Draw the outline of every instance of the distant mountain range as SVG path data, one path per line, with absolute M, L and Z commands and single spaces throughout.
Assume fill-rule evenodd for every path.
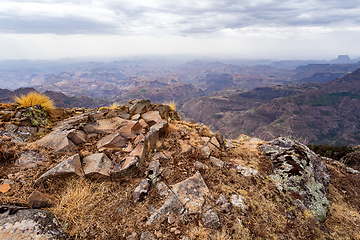
M 245 92 L 228 96 L 226 93 L 223 97 L 219 93 L 213 97 L 205 97 L 192 100 L 183 105 L 182 110 L 185 115 L 199 121 L 209 124 L 229 137 L 236 137 L 240 134 L 248 134 L 264 139 L 270 139 L 277 136 L 291 136 L 312 144 L 355 145 L 360 144 L 360 68 L 354 72 L 324 84 L 307 84 L 295 86 L 282 86 L 258 88 L 249 92 Z
M 35 90 L 44 93 L 53 99 L 57 107 L 81 107 L 92 108 L 109 105 L 115 101 L 123 105 L 131 99 L 146 99 L 160 103 L 175 101 L 182 116 L 211 126 L 229 137 L 236 137 L 242 133 L 267 139 L 280 135 L 290 135 L 311 143 L 348 144 L 359 144 L 358 126 L 355 122 L 359 120 L 357 113 L 352 113 L 358 105 L 356 88 L 357 82 L 337 84 L 335 79 L 356 78 L 360 64 L 359 59 L 351 59 L 345 55 L 341 55 L 336 59 L 329 61 L 281 61 L 277 62 L 267 61 L 216 61 L 198 60 L 186 62 L 163 60 L 165 59 L 103 62 L 86 62 L 76 63 L 72 62 L 20 61 L 0 61 L 0 89 L 0 102 L 12 101 L 13 96 Z M 339 91 L 346 86 L 346 90 Z M 12 91 L 7 89 L 18 89 Z

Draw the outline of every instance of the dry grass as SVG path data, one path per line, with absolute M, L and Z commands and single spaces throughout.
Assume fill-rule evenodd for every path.
M 62 189 L 55 185 L 53 189 L 58 189 L 58 192 L 54 194 L 60 201 L 58 205 L 50 209 L 58 217 L 62 224 L 62 227 L 69 236 L 78 237 L 83 237 L 95 234 L 98 235 L 97 239 L 109 237 L 112 233 L 112 231 L 117 231 L 116 225 L 110 223 L 117 221 L 116 210 L 113 213 L 114 204 L 118 204 L 122 197 L 120 192 L 111 192 L 119 184 L 115 182 L 96 182 L 85 179 L 73 178 L 66 181 Z
M 55 108 L 54 105 L 53 101 L 50 98 L 43 94 L 36 92 L 31 92 L 26 95 L 22 95 L 14 97 L 14 99 L 20 106 L 25 108 L 34 106 L 39 104 L 40 105 L 49 112 Z
M 168 102 L 164 102 L 163 105 L 168 105 L 172 111 L 175 111 L 177 106 L 176 102 L 174 101 L 170 101 Z
M 349 174 L 340 166 L 328 164 L 328 168 L 331 175 L 332 182 L 329 187 L 328 196 L 330 206 L 328 215 L 324 225 L 334 239 L 360 239 L 360 199 L 359 201 L 360 188 L 359 183 L 360 179 L 360 175 Z
M 114 110 L 119 108 L 120 106 L 120 104 L 116 102 L 112 103 L 108 108 L 108 109 Z

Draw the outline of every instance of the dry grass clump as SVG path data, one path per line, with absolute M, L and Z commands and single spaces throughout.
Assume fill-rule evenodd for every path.
M 116 102 L 112 103 L 108 108 L 108 109 L 114 110 L 119 108 L 120 106 L 120 104 Z
M 329 212 L 324 223 L 325 228 L 329 231 L 331 236 L 335 239 L 360 239 L 360 202 L 359 198 L 360 188 L 359 182 L 360 178 L 359 174 L 348 174 L 345 169 L 340 166 L 329 164 L 328 169 L 330 173 L 332 181 L 329 187 L 328 196 L 327 194 L 330 203 Z
M 36 105 L 40 105 L 45 109 L 49 112 L 55 108 L 54 105 L 53 101 L 47 96 L 43 94 L 36 92 L 32 91 L 34 92 L 30 92 L 25 96 L 26 95 L 22 95 L 14 97 L 14 100 L 22 107 L 26 108 L 31 107 Z
M 53 186 L 49 186 L 50 192 L 60 200 L 59 204 L 49 209 L 55 214 L 60 221 L 64 230 L 69 236 L 77 238 L 83 238 L 108 239 L 114 236 L 121 236 L 125 227 L 121 225 L 121 215 L 118 210 L 126 197 L 126 191 L 121 191 L 121 188 L 117 182 L 97 182 L 82 178 L 70 178 L 60 186 L 55 182 Z
M 164 102 L 163 105 L 168 105 L 172 111 L 175 111 L 177 106 L 176 102 L 174 101 L 170 101 L 168 102 Z

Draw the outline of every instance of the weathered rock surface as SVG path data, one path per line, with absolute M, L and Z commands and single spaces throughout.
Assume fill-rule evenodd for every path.
M 29 151 L 21 153 L 20 157 L 16 160 L 16 163 L 17 165 L 22 167 L 23 168 L 34 168 L 40 165 L 43 165 L 47 160 L 45 156 L 39 153 L 32 151 Z
M 317 216 L 320 221 L 324 221 L 328 212 L 329 204 L 326 194 L 330 180 L 330 176 L 327 172 L 327 168 L 320 158 L 306 146 L 304 144 L 284 138 L 277 138 L 264 144 L 260 148 L 273 163 L 274 167 L 273 173 L 271 177 L 273 180 L 281 183 L 286 191 L 292 191 L 297 193 L 302 197 L 299 200 Z
M 159 122 L 163 121 L 158 111 L 149 111 L 145 113 L 144 112 L 141 116 L 143 120 L 144 119 L 147 124 L 151 126 Z
M 57 129 L 40 139 L 35 142 L 34 143 L 34 144 L 39 146 L 52 148 L 55 152 L 65 152 L 72 151 L 76 146 L 67 136 L 71 131 L 67 130 Z
M 140 237 L 140 240 L 155 240 L 157 239 L 155 235 L 148 231 L 146 231 L 142 233 Z
M 221 225 L 220 220 L 218 214 L 215 209 L 210 209 L 206 211 L 202 214 L 202 220 L 205 227 L 209 228 L 213 228 L 217 229 L 221 228 Z
M 135 203 L 143 201 L 149 189 L 150 185 L 150 183 L 148 179 L 146 178 L 147 179 L 142 179 L 139 184 L 135 189 L 133 193 L 133 200 Z
M 88 156 L 87 156 L 83 159 L 83 163 L 84 167 L 83 166 L 84 171 L 84 175 L 87 177 L 94 178 L 94 179 L 108 177 L 110 176 L 109 173 L 110 170 L 112 165 L 112 161 L 103 153 L 95 153 L 97 154 L 92 154 Z
M 151 102 L 148 100 L 141 100 L 135 99 L 130 101 L 126 104 L 129 106 L 129 110 L 130 114 L 139 114 L 144 113 L 150 110 L 151 108 Z
M 56 219 L 52 213 L 48 211 L 40 210 L 27 209 L 15 207 L 5 206 L 0 206 L 0 239 L 6 240 L 23 239 L 55 239 L 53 240 L 62 239 L 67 239 Z
M 137 170 L 139 159 L 137 156 L 131 156 L 127 157 L 122 161 L 116 165 L 115 166 L 110 172 L 110 176 L 115 178 L 127 176 L 131 175 L 137 171 Z
M 83 171 L 81 162 L 79 154 L 76 154 L 72 156 L 63 161 L 42 175 L 36 180 L 37 182 L 45 180 L 51 178 L 61 176 L 66 177 L 64 176 L 69 176 L 77 174 L 77 175 L 82 176 L 84 175 L 84 171 Z
M 126 141 L 124 137 L 120 134 L 118 133 L 115 133 L 108 135 L 99 140 L 96 145 L 98 149 L 103 148 L 120 148 L 126 146 Z
M 165 201 L 161 208 L 154 212 L 150 217 L 146 224 L 149 225 L 154 224 L 152 223 L 158 222 L 162 220 L 170 214 L 172 213 L 178 215 L 182 213 L 185 209 L 176 195 L 172 192 L 171 192 L 165 200 Z
M 172 186 L 172 190 L 179 200 L 186 208 L 190 214 L 193 213 L 199 213 L 205 201 L 205 196 L 209 194 L 209 190 L 206 185 L 199 171 L 195 175 L 187 179 Z

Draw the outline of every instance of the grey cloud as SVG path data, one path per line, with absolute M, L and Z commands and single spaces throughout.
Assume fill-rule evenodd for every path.
M 22 16 L 23 12 L 12 11 L 8 12 L 0 11 L 0 31 L 10 33 L 40 33 L 73 34 L 83 33 L 94 34 L 104 33 L 109 34 L 161 34 L 182 35 L 203 34 L 214 33 L 223 29 L 237 29 L 252 25 L 285 27 L 292 26 L 329 26 L 336 24 L 356 25 L 360 23 L 360 4 L 358 0 L 328 0 L 324 1 L 318 0 L 287 0 L 274 0 L 270 1 L 248 0 L 239 1 L 229 0 L 200 0 L 196 1 L 184 0 L 173 1 L 161 0 L 149 0 L 145 1 L 133 0 L 116 1 L 112 0 L 94 1 L 90 4 L 85 1 L 33 0 L 32 3 L 44 4 L 50 8 L 52 3 L 61 4 L 65 6 L 63 14 L 59 13 L 55 16 L 47 15 L 36 15 L 37 11 L 33 8 L 33 16 L 30 8 L 27 16 Z M 79 8 L 79 16 L 73 13 L 66 13 L 69 9 L 67 3 Z M 93 12 L 87 14 L 81 11 L 88 11 L 83 6 L 91 7 Z M 23 0 L 13 1 L 19 4 L 30 2 Z M 96 9 L 101 13 L 97 14 Z

